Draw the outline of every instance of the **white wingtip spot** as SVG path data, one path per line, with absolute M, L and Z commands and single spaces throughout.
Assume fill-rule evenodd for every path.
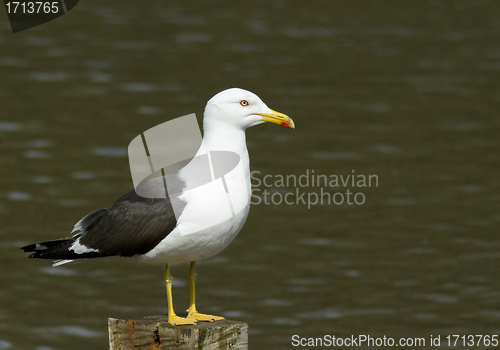
M 70 246 L 69 250 L 75 251 L 73 252 L 77 254 L 82 254 L 94 252 L 100 252 L 96 249 L 90 248 L 85 246 L 85 245 L 80 244 L 79 239 L 78 239 Z
M 54 267 L 60 266 L 66 264 L 73 262 L 75 260 L 57 260 L 51 265 Z

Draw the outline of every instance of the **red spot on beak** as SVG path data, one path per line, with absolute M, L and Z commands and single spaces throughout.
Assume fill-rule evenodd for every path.
M 289 124 L 286 122 L 281 122 L 281 124 L 279 124 L 283 127 L 289 127 Z

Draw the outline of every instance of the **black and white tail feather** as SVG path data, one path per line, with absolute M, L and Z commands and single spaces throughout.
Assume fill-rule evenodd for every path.
M 136 194 L 135 190 L 131 190 L 118 199 L 111 207 L 96 210 L 88 214 L 75 224 L 72 232 L 79 231 L 74 236 L 28 245 L 21 248 L 25 252 L 31 252 L 28 258 L 55 259 L 53 266 L 58 266 L 78 260 L 84 259 L 115 256 L 115 255 L 128 257 L 138 254 L 145 254 L 152 249 L 174 229 L 177 223 L 169 197 L 159 199 L 145 198 Z
M 98 250 L 80 244 L 79 239 L 85 233 L 98 221 L 99 221 L 109 208 L 103 208 L 91 212 L 76 223 L 71 233 L 78 231 L 74 236 L 29 245 L 21 248 L 25 252 L 34 252 L 27 257 L 31 258 L 56 259 L 53 264 L 54 267 L 73 262 L 77 259 L 84 259 L 107 256 L 100 254 Z

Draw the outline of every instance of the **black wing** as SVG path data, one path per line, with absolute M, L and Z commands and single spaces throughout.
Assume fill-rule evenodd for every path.
M 60 259 L 70 259 L 91 258 L 116 255 L 123 256 L 132 256 L 138 254 L 144 254 L 151 250 L 173 230 L 177 224 L 170 198 L 145 198 L 138 195 L 135 190 L 131 190 L 121 197 L 110 207 L 97 210 L 92 212 L 80 220 L 74 227 L 81 231 L 72 237 L 29 245 L 22 248 L 26 252 L 34 252 L 28 257 L 33 258 Z M 69 249 L 77 240 L 83 249 L 79 253 Z

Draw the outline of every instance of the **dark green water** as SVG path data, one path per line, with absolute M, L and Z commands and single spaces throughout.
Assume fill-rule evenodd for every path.
M 194 112 L 201 117 L 206 101 L 220 90 L 237 86 L 256 92 L 270 107 L 294 118 L 296 131 L 265 124 L 247 131 L 252 168 L 263 175 L 302 175 L 308 171 L 328 175 L 378 175 L 378 187 L 347 187 L 352 192 L 365 194 L 363 205 L 254 205 L 244 229 L 230 247 L 216 257 L 198 264 L 198 310 L 249 323 L 251 349 L 292 349 L 292 335 L 306 337 L 366 335 L 397 338 L 500 333 L 500 239 L 498 233 L 500 218 L 499 142 L 500 72 L 500 5 L 495 1 L 274 1 L 150 2 L 82 0 L 72 12 L 48 24 L 12 35 L 5 12 L 0 16 L 0 282 L 0 349 L 107 349 L 107 317 L 135 318 L 167 312 L 161 266 L 136 265 L 132 260 L 111 258 L 51 269 L 49 261 L 28 260 L 19 248 L 24 244 L 67 236 L 76 222 L 87 212 L 107 206 L 132 186 L 126 151 L 129 142 L 141 132 L 164 121 Z M 187 265 L 172 268 L 175 279 L 174 302 L 178 312 L 188 307 Z M 283 194 L 297 189 L 272 187 L 269 192 Z M 320 193 L 320 187 L 303 187 L 301 192 Z M 322 190 L 333 194 L 347 189 L 326 187 Z

